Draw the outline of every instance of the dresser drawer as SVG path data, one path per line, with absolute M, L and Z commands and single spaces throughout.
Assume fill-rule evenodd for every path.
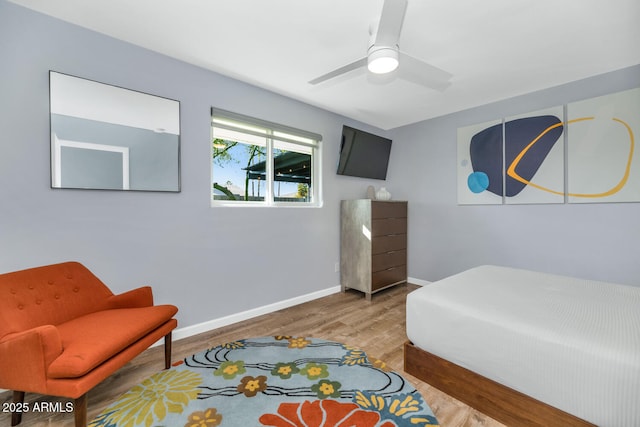
M 403 265 L 372 273 L 372 277 L 371 288 L 372 292 L 389 285 L 407 280 L 407 272 L 406 265 Z
M 397 218 L 392 218 L 372 219 L 371 223 L 372 225 L 372 236 L 377 236 L 397 234 L 406 234 L 407 230 L 407 222 L 406 218 Z
M 407 218 L 407 202 L 392 202 L 372 201 L 371 208 L 371 219 L 382 218 L 389 218 L 393 217 L 398 218 Z
M 399 250 L 390 252 L 378 254 L 372 256 L 372 264 L 371 271 L 376 272 L 398 266 L 406 265 L 407 261 L 407 257 L 406 250 Z
M 377 254 L 400 250 L 405 250 L 407 246 L 407 234 L 399 234 L 397 235 L 393 235 L 374 237 L 372 239 L 372 254 Z

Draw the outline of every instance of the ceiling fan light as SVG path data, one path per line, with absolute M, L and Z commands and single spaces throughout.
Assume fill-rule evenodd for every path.
M 397 50 L 389 47 L 385 47 L 370 51 L 368 55 L 367 62 L 369 71 L 376 74 L 385 74 L 394 71 L 399 65 Z

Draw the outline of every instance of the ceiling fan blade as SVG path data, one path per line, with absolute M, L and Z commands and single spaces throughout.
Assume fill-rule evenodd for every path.
M 392 47 L 397 45 L 399 40 L 402 27 L 407 6 L 407 0 L 384 0 L 382 11 L 375 38 L 374 45 Z
M 318 77 L 308 82 L 310 84 L 315 85 L 334 78 L 349 72 L 357 69 L 361 67 L 366 67 L 367 63 L 367 58 L 365 57 L 332 71 L 328 73 Z
M 452 74 L 439 68 L 399 51 L 399 59 L 400 65 L 398 68 L 398 77 L 426 87 L 440 91 L 443 91 L 451 85 L 450 79 L 454 76 Z

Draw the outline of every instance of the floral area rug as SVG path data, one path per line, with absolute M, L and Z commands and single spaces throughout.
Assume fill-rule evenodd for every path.
M 312 338 L 280 336 L 249 339 L 232 342 L 198 353 L 175 364 L 171 369 L 159 372 L 127 392 L 90 423 L 89 427 L 201 427 L 230 426 L 248 427 L 261 426 L 290 427 L 307 426 L 322 427 L 395 427 L 438 426 L 437 420 L 417 390 L 401 376 L 385 368 L 382 362 L 369 360 L 363 351 L 340 343 Z

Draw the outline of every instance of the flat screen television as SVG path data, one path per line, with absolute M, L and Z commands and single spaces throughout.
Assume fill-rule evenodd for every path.
M 337 174 L 366 178 L 385 180 L 387 172 L 392 140 L 344 125 L 342 131 L 342 135 L 339 162 L 337 170 Z

